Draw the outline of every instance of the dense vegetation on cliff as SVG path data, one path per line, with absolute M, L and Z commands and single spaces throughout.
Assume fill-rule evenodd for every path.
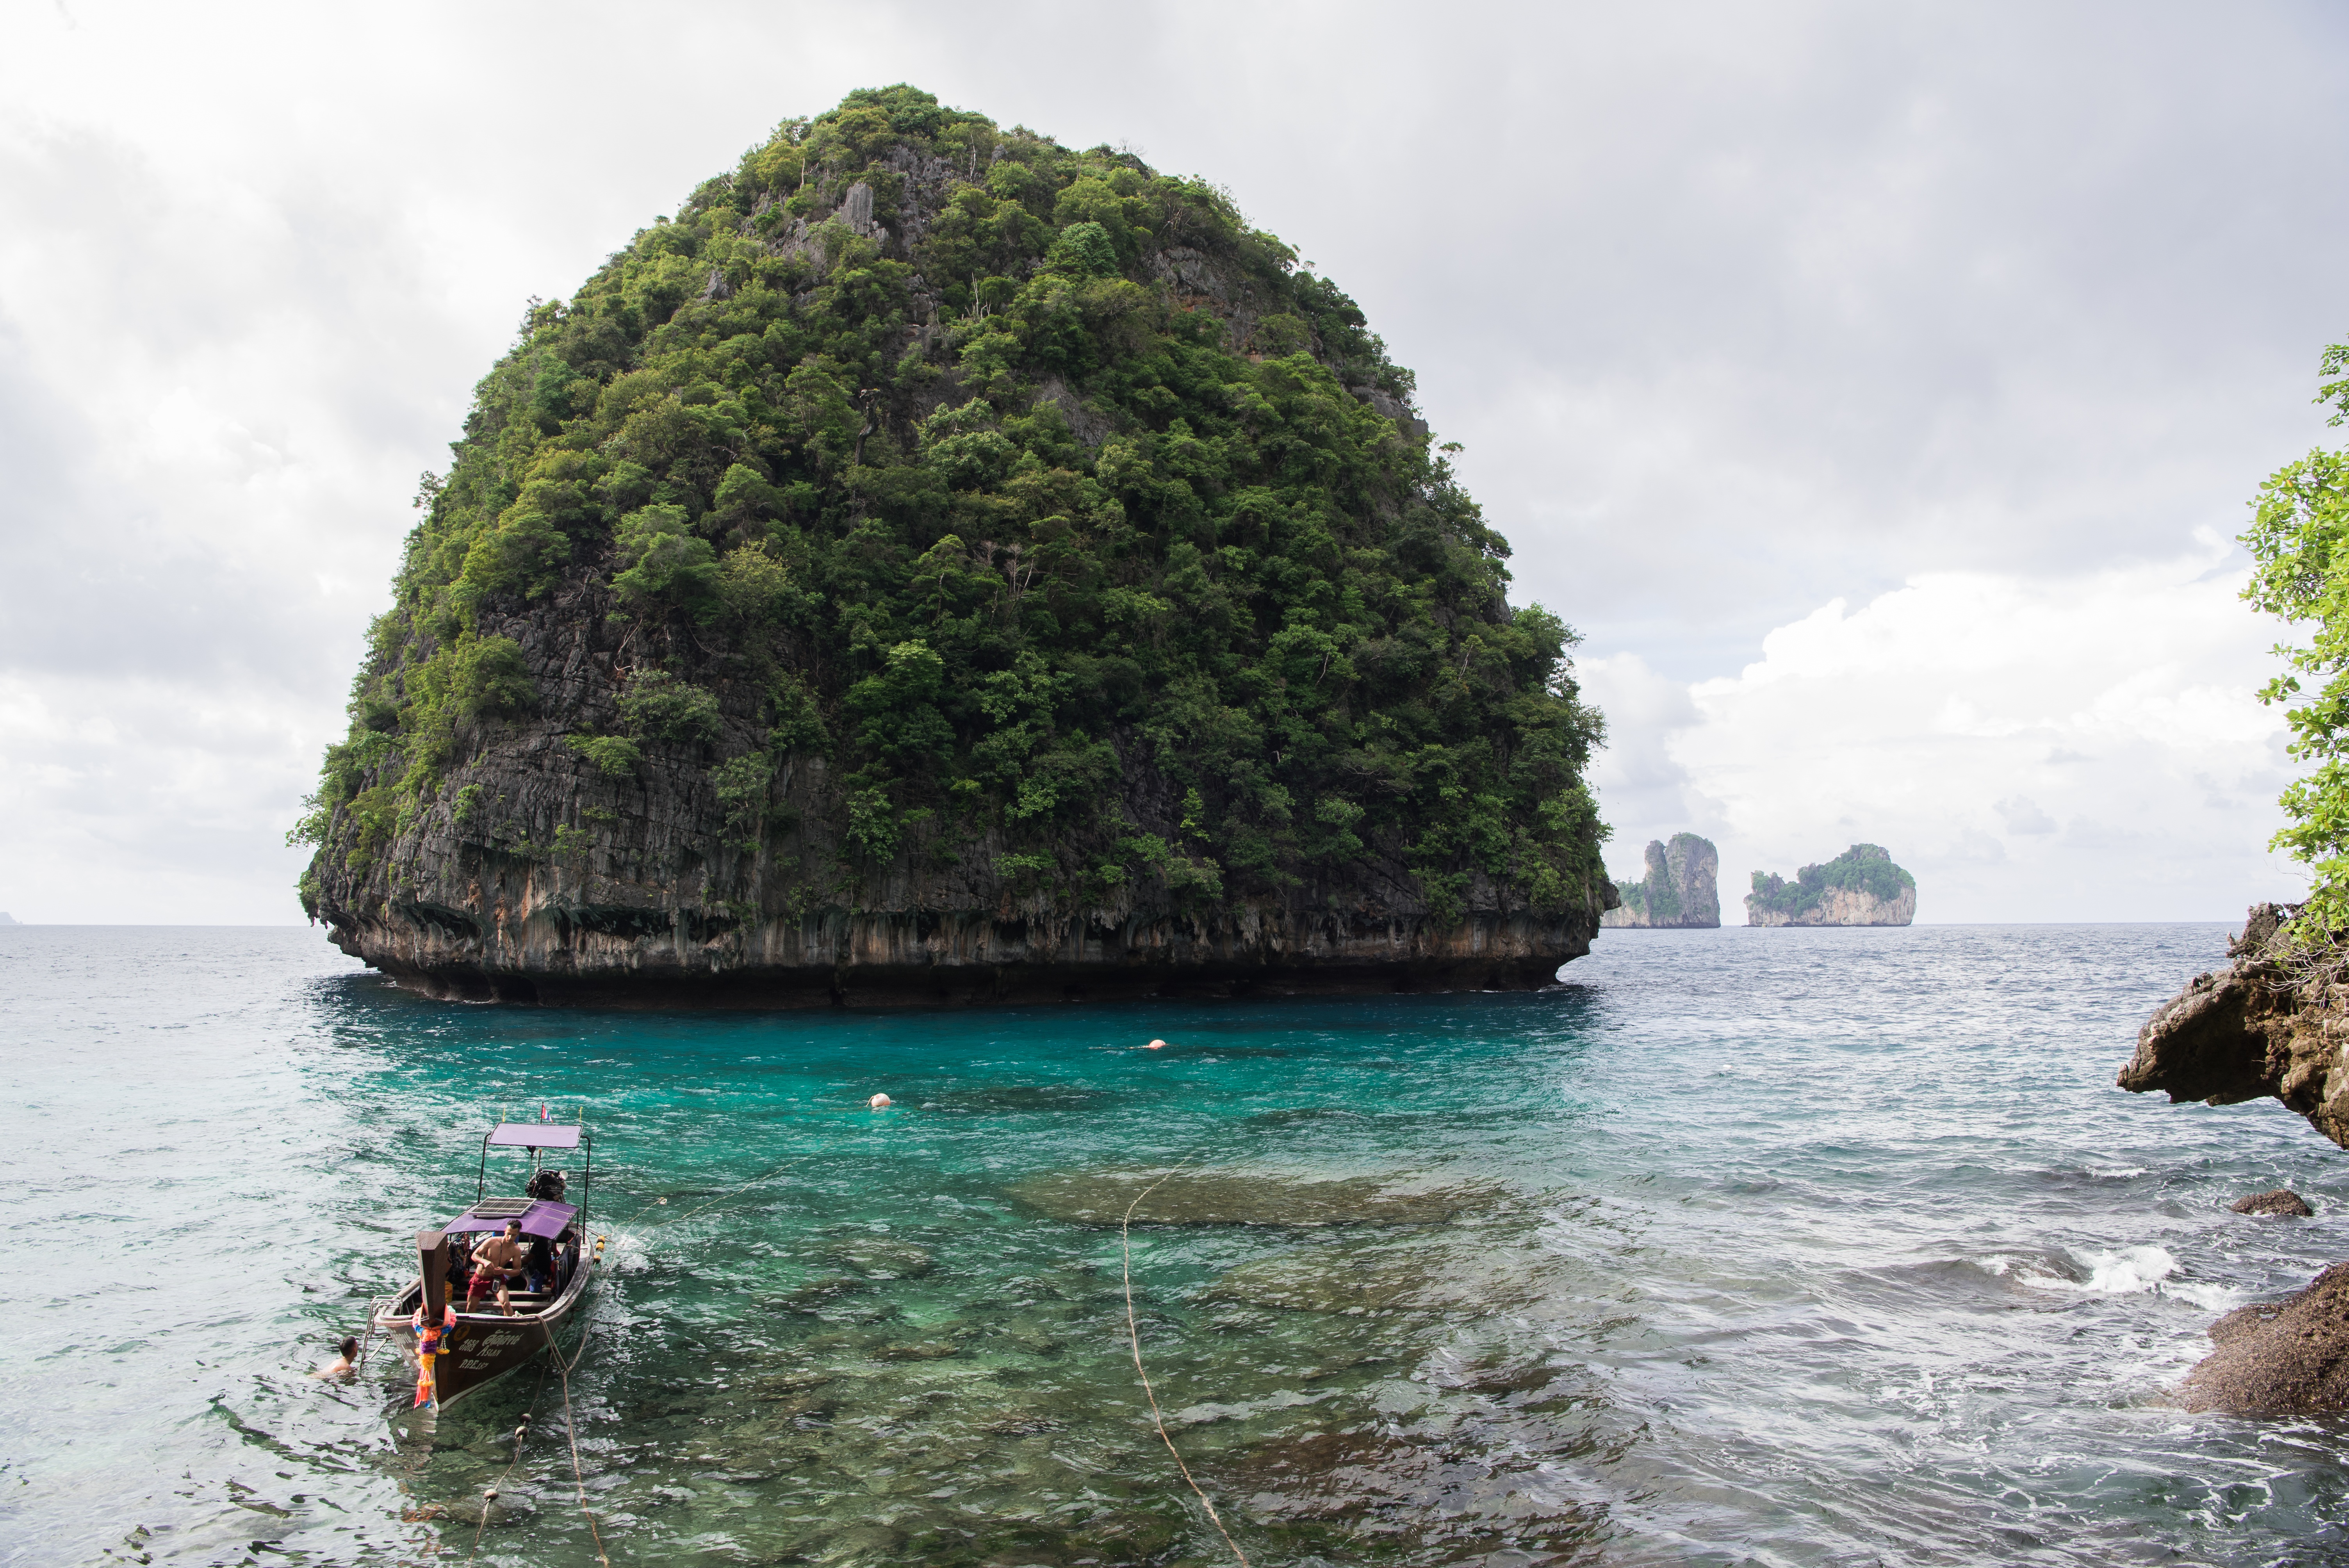
M 1378 852 L 1409 868 L 1431 912 L 1454 915 L 1476 876 L 1537 909 L 1591 903 L 1603 831 L 1580 777 L 1601 723 L 1578 695 L 1560 619 L 1506 604 L 1506 552 L 1408 408 L 1413 387 L 1349 298 L 1206 183 L 1160 175 L 1126 152 L 1073 150 L 904 88 L 854 93 L 830 113 L 791 122 L 633 240 L 568 299 L 531 304 L 515 344 L 481 381 L 446 476 L 426 475 L 390 610 L 376 623 L 340 742 L 295 838 L 321 846 L 302 885 L 305 905 L 358 900 L 402 837 L 437 811 L 511 857 L 584 855 L 614 813 L 581 793 L 551 821 L 500 822 L 496 788 L 459 782 L 466 763 L 534 726 L 564 731 L 555 757 L 608 780 L 695 769 L 717 804 L 708 856 L 755 857 L 791 824 L 781 782 L 812 759 L 830 779 L 825 858 L 795 867 L 798 903 L 854 902 L 877 867 L 950 862 L 984 839 L 1004 880 L 1067 904 L 1145 883 L 1192 908 L 1271 894 Z M 1161 775 L 1177 805 L 1157 829 L 1128 820 L 1133 771 Z M 617 648 L 604 663 L 564 655 L 556 627 L 592 617 Z
M 2313 885 L 2296 928 L 2305 940 L 2349 931 L 2349 452 L 2317 449 L 2269 477 L 2253 502 L 2254 523 L 2240 538 L 2257 563 L 2243 597 L 2290 623 L 2314 623 L 2306 644 L 2277 645 L 2288 666 L 2261 692 L 2262 703 L 2285 703 L 2292 758 L 2316 766 L 2280 798 L 2290 822 L 2271 841 L 2310 866 Z M 2349 422 L 2349 344 L 2324 350 L 2317 401 L 2333 407 L 2330 425 Z M 2302 676 L 2319 685 L 2313 695 L 2302 691 Z
M 1777 874 L 1754 871 L 1747 903 L 1749 912 L 1771 912 L 1795 917 L 1818 907 L 1831 890 L 1860 891 L 1887 904 L 1915 885 L 1913 875 L 1893 862 L 1888 851 L 1878 845 L 1857 843 L 1827 862 L 1802 866 L 1792 882 Z

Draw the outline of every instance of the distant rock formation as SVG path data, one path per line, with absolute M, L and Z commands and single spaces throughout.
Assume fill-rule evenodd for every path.
M 12 926 L 19 923 L 8 913 L 5 912 L 0 912 L 0 926 Z
M 1802 867 L 1792 882 L 1776 874 L 1754 871 L 1745 903 L 1748 925 L 1909 926 L 1913 921 L 1916 903 L 1915 878 L 1893 862 L 1887 849 L 1861 842 L 1830 861 Z
M 1621 907 L 1604 912 L 1600 921 L 1601 928 L 1718 928 L 1721 923 L 1717 882 L 1719 860 L 1717 849 L 1710 841 L 1691 832 L 1676 833 L 1669 842 L 1651 841 L 1645 849 L 1646 876 L 1643 881 L 1617 884 Z

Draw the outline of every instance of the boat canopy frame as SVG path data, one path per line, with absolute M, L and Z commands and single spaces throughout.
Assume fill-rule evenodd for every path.
M 502 1121 L 483 1136 L 476 1202 L 477 1205 L 486 1195 L 486 1160 L 492 1146 L 523 1149 L 533 1156 L 533 1176 L 540 1170 L 542 1150 L 578 1150 L 582 1158 L 581 1184 L 576 1219 L 582 1235 L 585 1233 L 589 1193 L 592 1184 L 592 1138 L 584 1124 L 514 1123 Z

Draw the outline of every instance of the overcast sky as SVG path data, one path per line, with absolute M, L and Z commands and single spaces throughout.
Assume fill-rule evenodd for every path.
M 470 396 L 533 294 L 563 297 L 633 232 L 787 119 L 897 79 L 1081 147 L 1106 141 L 1216 182 L 1361 301 L 1516 555 L 1517 587 L 1585 632 L 1583 669 L 1615 732 L 1597 778 L 1625 873 L 1648 838 L 1690 828 L 1720 843 L 1729 915 L 1746 878 L 1877 841 L 1920 875 L 1922 921 L 2225 919 L 2299 882 L 2264 847 L 2287 769 L 2277 717 L 2251 700 L 2278 632 L 2238 603 L 2245 503 L 2265 472 L 2334 434 L 2309 401 L 2320 347 L 2349 334 L 2339 258 L 2349 252 L 2349 13 L 2314 5 L 1055 5 L 193 6 L 0 3 L 0 909 L 35 922 L 284 922 L 303 857 L 280 841 L 341 714 L 367 619 L 382 609 L 419 470 L 441 468 Z

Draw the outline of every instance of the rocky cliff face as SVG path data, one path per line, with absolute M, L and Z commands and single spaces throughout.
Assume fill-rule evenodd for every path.
M 1696 834 L 1682 832 L 1668 841 L 1651 841 L 1645 851 L 1646 876 L 1640 881 L 1617 885 L 1620 906 L 1606 912 L 1601 920 L 1602 928 L 1718 928 L 1721 923 L 1717 881 L 1719 859 L 1715 845 Z
M 2292 907 L 2263 903 L 2251 908 L 2243 932 L 2230 944 L 2230 967 L 2199 975 L 2142 1026 L 2134 1057 L 2118 1076 L 2118 1086 L 2133 1092 L 2166 1092 L 2173 1103 L 2197 1099 L 2218 1106 L 2272 1096 L 2338 1145 L 2349 1147 L 2349 984 L 2334 970 L 2297 960 L 2282 931 Z
M 1349 302 L 1195 183 L 1165 180 L 1125 155 L 1076 154 L 892 88 L 792 128 L 636 240 L 571 302 L 534 307 L 519 346 L 485 380 L 450 477 L 428 476 L 420 526 L 304 832 L 320 844 L 303 897 L 343 950 L 440 997 L 774 1005 L 1539 985 L 1584 952 L 1613 898 L 1579 773 L 1597 721 L 1575 696 L 1560 622 L 1506 604 L 1502 544 L 1429 453 L 1409 387 Z
M 471 816 L 450 805 L 429 811 L 400 834 L 379 867 L 323 907 L 336 945 L 427 994 L 450 999 L 740 1006 L 861 1006 L 1376 990 L 1531 988 L 1548 983 L 1564 962 L 1588 952 L 1599 909 L 1542 917 L 1485 878 L 1474 882 L 1458 915 L 1433 918 L 1416 878 L 1392 860 L 1361 865 L 1275 900 L 1185 903 L 1156 889 L 1132 890 L 1074 908 L 1030 875 L 1006 874 L 989 840 L 957 844 L 923 832 L 886 866 L 860 868 L 850 897 L 807 879 L 804 865 L 856 864 L 829 823 L 840 789 L 821 759 L 795 768 L 767 806 L 775 827 L 750 849 L 719 830 L 727 814 L 704 770 L 688 761 L 609 779 L 549 733 L 499 736 L 454 773 L 451 799 L 478 789 Z M 1178 830 L 1180 807 L 1153 768 L 1129 769 L 1128 823 Z M 566 647 L 586 671 L 596 667 L 592 638 L 517 624 L 524 646 L 543 655 Z M 561 828 L 574 820 L 596 823 L 594 835 L 566 840 Z
M 1913 923 L 1917 894 L 1912 885 L 1886 900 L 1864 889 L 1825 889 L 1815 905 L 1792 913 L 1756 907 L 1749 895 L 1747 924 L 1761 926 L 1905 926 Z
M 2230 966 L 2198 975 L 2147 1021 L 2117 1085 L 2133 1092 L 2165 1092 L 2176 1103 L 2199 1099 L 2216 1106 L 2273 1097 L 2338 1146 L 2349 1147 L 2349 991 L 2340 954 L 2295 950 L 2283 930 L 2295 907 L 2265 903 L 2250 909 L 2242 934 L 2230 943 Z M 2292 1298 L 2239 1307 L 2209 1326 L 2215 1349 L 2182 1383 L 2175 1396 L 2188 1410 L 2220 1410 L 2245 1418 L 2294 1417 L 2349 1409 L 2349 1264 L 2334 1264 Z M 2309 1214 L 2297 1195 L 2279 1191 L 2238 1202 L 2233 1210 L 2247 1216 Z

